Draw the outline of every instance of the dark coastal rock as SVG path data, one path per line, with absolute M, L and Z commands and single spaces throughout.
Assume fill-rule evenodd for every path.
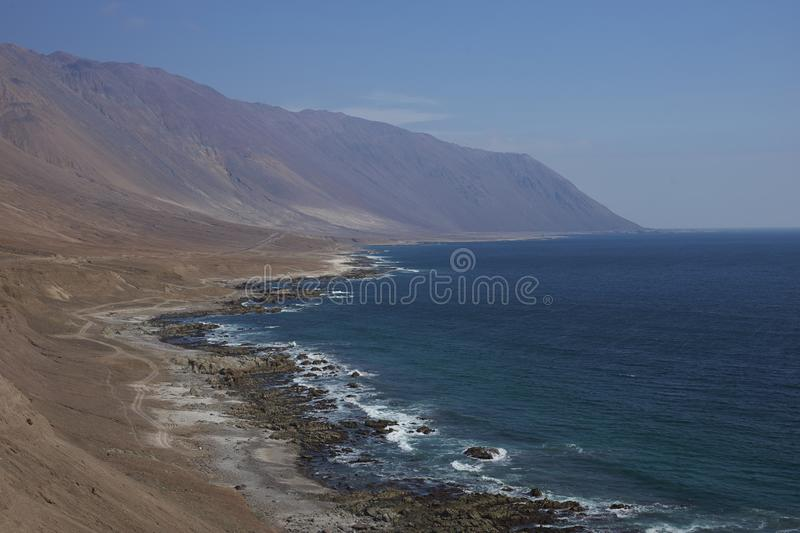
M 219 324 L 213 324 L 194 322 L 192 323 L 167 323 L 162 325 L 159 337 L 164 342 L 189 337 L 202 337 L 208 332 L 219 328 Z
M 536 501 L 536 503 L 540 505 L 542 509 L 555 510 L 565 510 L 575 512 L 580 512 L 585 510 L 577 501 L 569 500 L 561 501 L 546 499 Z
M 622 503 L 614 503 L 609 506 L 610 511 L 611 510 L 630 509 L 633 507 L 631 505 Z
M 358 457 L 347 462 L 351 464 L 357 464 L 376 463 L 379 461 L 372 457 L 367 454 L 363 454 Z
M 337 401 L 334 399 L 323 399 L 318 401 L 314 402 L 313 406 L 315 410 L 320 411 L 331 411 L 337 409 Z
M 348 388 L 358 388 L 361 386 L 357 383 L 353 382 L 349 382 L 347 385 Z
M 560 531 L 578 531 L 581 529 L 558 528 L 565 523 L 562 515 L 571 511 L 567 508 L 557 513 L 542 502 L 498 494 L 476 493 L 463 493 L 456 490 L 438 490 L 422 494 L 391 488 L 387 488 L 374 492 L 355 492 L 339 495 L 338 499 L 344 509 L 360 516 L 373 517 L 385 517 L 390 531 L 472 531 L 491 532 L 555 530 Z
M 304 360 L 308 360 L 309 358 L 307 354 L 305 353 L 300 353 L 297 358 L 297 359 L 302 361 Z
M 435 431 L 431 428 L 425 425 L 419 426 L 421 427 L 416 428 L 416 432 L 419 433 L 427 435 Z
M 499 455 L 500 451 L 496 448 L 486 447 L 471 447 L 465 450 L 463 454 L 476 459 L 485 460 L 490 460 Z
M 301 301 L 310 298 L 316 298 L 322 296 L 322 290 L 303 286 L 294 280 L 290 286 L 277 287 L 262 283 L 253 284 L 248 281 L 234 286 L 237 290 L 247 290 L 248 296 L 226 303 L 230 309 L 225 311 L 231 314 L 237 314 L 237 306 L 248 312 L 264 312 L 262 305 L 271 304 L 282 304 L 293 301 Z
M 363 423 L 368 427 L 375 429 L 381 430 L 385 430 L 389 426 L 397 425 L 397 421 L 395 421 L 384 419 L 368 419 Z
M 295 430 L 288 429 L 286 430 L 273 431 L 269 436 L 270 439 L 279 440 L 290 440 L 294 439 L 297 435 L 297 431 Z
M 354 371 L 349 375 L 352 377 L 356 378 L 361 376 L 361 375 L 358 371 Z
M 543 496 L 543 492 L 537 487 L 534 487 L 530 489 L 529 495 L 536 498 L 539 498 Z
M 355 429 L 359 427 L 359 425 L 357 421 L 351 420 L 345 420 L 341 422 L 340 423 L 341 426 L 350 429 Z
M 336 365 L 328 364 L 330 365 L 323 366 L 322 369 L 324 371 L 333 371 L 337 370 L 338 367 Z

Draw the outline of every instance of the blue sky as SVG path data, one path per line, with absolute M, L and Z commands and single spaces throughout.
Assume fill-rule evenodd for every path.
M 210 85 L 231 97 L 288 107 L 330 109 L 396 124 L 470 146 L 531 154 L 571 179 L 576 185 L 620 214 L 651 228 L 800 226 L 800 1 L 522 1 L 478 2 L 412 1 L 228 2 L 181 1 L 141 2 L 111 1 L 54 2 L 2 0 L 0 39 L 45 52 L 61 50 L 100 60 L 132 61 L 162 68 Z

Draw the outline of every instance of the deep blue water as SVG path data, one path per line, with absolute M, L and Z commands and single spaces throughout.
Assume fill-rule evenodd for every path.
M 341 378 L 318 380 L 341 399 L 343 418 L 353 409 L 403 422 L 388 442 L 370 445 L 366 451 L 383 460 L 379 465 L 340 466 L 357 474 L 450 479 L 492 491 L 508 486 L 521 493 L 536 485 L 553 497 L 577 498 L 592 509 L 584 523 L 595 529 L 648 529 L 652 531 L 798 531 L 800 522 L 800 232 L 762 231 L 590 236 L 522 242 L 419 245 L 380 247 L 375 252 L 402 269 L 391 274 L 400 296 L 407 294 L 410 280 L 435 268 L 441 274 L 462 275 L 469 288 L 475 275 L 505 276 L 512 288 L 509 304 L 434 303 L 423 284 L 414 303 L 398 306 L 383 302 L 358 303 L 363 284 L 353 286 L 355 301 L 297 307 L 298 312 L 214 318 L 228 326 L 228 340 L 256 342 L 297 341 L 300 350 L 319 352 L 367 375 L 351 400 Z M 537 277 L 536 305 L 521 304 L 513 294 L 513 283 L 525 274 Z M 508 452 L 502 460 L 482 462 L 461 455 L 469 445 L 495 446 Z M 458 247 L 469 247 L 476 259 L 474 268 L 461 274 L 451 271 L 450 254 Z M 424 419 L 436 432 L 429 436 L 407 433 Z M 611 513 L 606 507 L 615 501 L 634 505 L 633 509 Z

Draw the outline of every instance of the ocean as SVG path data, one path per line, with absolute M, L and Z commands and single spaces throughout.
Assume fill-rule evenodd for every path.
M 345 367 L 346 375 L 296 378 L 328 390 L 340 407 L 326 415 L 341 420 L 354 414 L 397 421 L 392 433 L 314 465 L 317 475 L 334 483 L 365 483 L 379 479 L 409 479 L 455 483 L 478 489 L 526 496 L 534 486 L 551 498 L 576 499 L 588 509 L 578 522 L 596 531 L 800 531 L 800 231 L 726 231 L 584 236 L 513 242 L 427 244 L 371 247 L 369 256 L 390 270 L 385 278 L 331 283 L 324 298 L 289 305 L 283 313 L 209 317 L 224 327 L 215 332 L 217 340 L 232 343 L 296 343 L 295 352 L 318 354 Z M 498 448 L 493 460 L 483 461 L 462 454 L 470 445 Z M 415 430 L 424 424 L 434 430 L 428 436 Z M 376 462 L 351 462 L 365 454 Z

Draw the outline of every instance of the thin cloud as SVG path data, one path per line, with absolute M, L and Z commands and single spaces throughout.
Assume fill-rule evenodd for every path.
M 130 16 L 126 17 L 124 22 L 126 27 L 130 29 L 140 29 L 146 26 L 147 22 L 145 18 L 137 16 Z
M 121 1 L 117 0 L 113 0 L 104 4 L 100 8 L 100 13 L 104 16 L 117 21 L 125 28 L 129 30 L 139 30 L 147 26 L 148 20 L 143 17 L 135 15 L 127 14 L 123 11 L 128 11 Z
M 400 126 L 414 124 L 432 123 L 452 118 L 450 114 L 442 112 L 437 108 L 438 102 L 430 98 L 389 91 L 374 91 L 358 98 L 359 102 L 341 107 L 335 107 L 331 109 L 349 115 L 374 121 L 387 123 Z M 283 104 L 283 107 L 291 111 L 299 111 L 310 107 L 293 102 L 288 104 Z
M 534 155 L 538 157 L 551 157 L 580 154 L 597 146 L 587 139 L 570 137 L 566 138 L 546 138 L 528 135 L 516 136 L 510 136 L 490 130 L 484 131 L 470 130 L 445 130 L 433 128 L 424 128 L 423 131 L 439 138 L 465 146 L 499 152 L 522 153 Z
M 279 104 L 282 108 L 292 112 L 298 112 L 309 109 L 313 109 L 313 106 L 303 105 L 305 104 L 288 103 L 283 104 Z
M 110 15 L 114 14 L 119 11 L 122 5 L 120 1 L 112 1 L 103 5 L 100 10 L 103 15 Z
M 203 30 L 203 28 L 200 24 L 195 21 L 191 20 L 187 20 L 183 23 L 190 31 L 195 32 L 199 32 Z
M 450 118 L 448 114 L 423 111 L 413 109 L 381 107 L 361 107 L 357 106 L 339 109 L 340 112 L 350 115 L 370 120 L 398 125 L 412 124 L 438 121 Z
M 365 99 L 379 104 L 396 105 L 439 105 L 436 101 L 427 97 L 417 96 L 400 93 L 384 91 L 375 91 L 364 97 Z

